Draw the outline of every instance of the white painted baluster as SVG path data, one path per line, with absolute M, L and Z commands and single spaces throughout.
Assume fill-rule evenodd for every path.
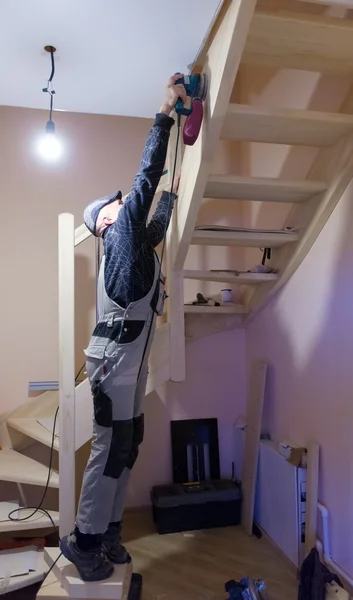
M 74 332 L 75 321 L 74 306 L 74 254 L 75 240 L 74 217 L 71 213 L 59 214 L 59 260 L 58 265 L 59 315 L 59 460 L 60 483 L 59 488 L 59 499 L 60 521 L 59 532 L 61 537 L 69 533 L 73 529 L 75 517 L 75 365 Z

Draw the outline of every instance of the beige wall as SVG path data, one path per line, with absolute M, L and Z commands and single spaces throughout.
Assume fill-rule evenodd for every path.
M 353 297 L 353 239 L 352 235 L 353 209 L 353 189 L 352 184 L 335 210 L 311 251 L 287 285 L 251 325 L 247 331 L 247 366 L 257 357 L 268 361 L 269 373 L 264 412 L 265 427 L 273 436 L 303 444 L 313 439 L 321 445 L 319 499 L 330 509 L 331 549 L 334 560 L 353 577 L 353 540 L 350 534 L 353 528 L 353 374 L 352 367 L 353 345 L 353 319 L 352 315 Z
M 245 329 L 217 333 L 186 344 L 186 381 L 182 383 L 169 383 L 145 398 L 145 437 L 138 460 L 132 473 L 128 502 L 129 506 L 147 505 L 150 501 L 150 485 L 168 483 L 172 480 L 171 459 L 170 420 L 205 418 L 218 418 L 221 471 L 222 476 L 230 477 L 232 472 L 234 424 L 237 415 L 244 412 L 245 406 L 246 371 L 245 366 Z
M 352 230 L 353 214 L 352 210 L 353 190 L 351 185 L 310 252 L 291 280 L 246 331 L 247 369 L 256 358 L 268 361 L 269 372 L 264 411 L 264 428 L 275 437 L 305 444 L 310 440 L 316 440 L 321 445 L 319 499 L 329 508 L 333 559 L 352 576 L 353 572 L 353 537 L 346 534 L 353 528 L 353 467 L 352 463 L 353 387 L 351 360 L 353 353 L 353 323 L 352 316 L 353 294 L 352 262 L 353 258 Z M 323 77 L 315 73 L 263 70 L 248 68 L 241 71 L 242 101 L 254 104 L 318 110 L 338 110 L 351 82 L 335 77 Z M 243 172 L 248 174 L 293 179 L 306 179 L 316 155 L 316 149 L 256 144 L 246 144 L 243 148 Z M 274 204 L 244 203 L 244 218 L 247 225 L 255 227 L 282 227 L 289 207 Z M 254 259 L 254 251 L 248 250 L 245 257 L 249 267 Z
M 139 165 L 140 158 L 151 121 L 144 119 L 75 114 L 61 112 L 55 113 L 56 130 L 65 138 L 66 152 L 63 160 L 53 164 L 43 163 L 34 150 L 35 142 L 44 129 L 47 118 L 46 111 L 0 107 L 0 194 L 2 231 L 1 274 L 2 280 L 0 334 L 2 342 L 0 414 L 26 402 L 28 381 L 53 380 L 58 379 L 57 356 L 57 218 L 60 212 L 73 212 L 77 225 L 82 224 L 82 213 L 86 204 L 97 197 L 111 193 L 121 187 L 124 193 L 128 192 Z M 92 238 L 76 250 L 76 360 L 78 368 L 84 360 L 82 349 L 88 341 L 95 315 L 94 270 L 94 243 Z

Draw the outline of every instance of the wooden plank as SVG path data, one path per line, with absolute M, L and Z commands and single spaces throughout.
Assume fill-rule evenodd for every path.
M 203 281 L 207 281 L 227 283 L 232 283 L 241 285 L 246 284 L 258 284 L 271 281 L 275 281 L 278 279 L 278 275 L 274 273 L 239 273 L 239 275 L 220 270 L 217 272 L 213 271 L 193 270 L 184 270 L 183 275 L 184 279 Z
M 52 532 L 53 526 L 51 521 L 47 515 L 38 511 L 29 519 L 22 521 L 11 521 L 13 520 L 0 521 L 0 534 L 5 534 L 24 531 L 42 529 L 50 529 Z M 21 519 L 32 515 L 33 509 L 22 508 L 19 516 Z M 48 511 L 57 526 L 59 523 L 59 512 L 55 511 Z
M 170 327 L 169 323 L 165 323 L 156 329 L 153 340 L 149 357 L 149 371 L 156 371 L 166 364 L 169 364 L 170 331 Z
M 45 486 L 48 476 L 48 468 L 40 463 L 20 453 L 10 449 L 2 449 L 0 452 L 0 481 L 4 481 L 28 484 L 30 485 Z M 49 483 L 49 487 L 58 488 L 59 486 L 59 474 L 53 471 L 52 472 Z
M 269 202 L 283 202 L 290 203 L 306 201 L 316 194 L 324 192 L 327 188 L 327 183 L 323 181 L 289 181 L 266 177 L 247 177 L 228 175 L 211 175 L 207 183 L 204 197 L 209 198 L 216 198 L 240 200 L 245 200 Z
M 244 455 L 242 487 L 243 496 L 242 515 L 242 525 L 245 531 L 248 535 L 252 535 L 253 519 L 254 508 L 259 446 L 261 431 L 263 406 L 266 381 L 267 365 L 265 362 L 257 362 L 252 366 L 247 405 L 247 418 L 246 435 Z
M 59 314 L 59 421 L 60 441 L 59 462 L 60 480 L 59 497 L 60 525 L 59 529 L 60 537 L 67 535 L 73 530 L 75 519 L 75 373 L 75 293 L 74 266 L 74 247 L 75 239 L 74 218 L 72 214 L 65 213 L 59 215 L 58 282 L 59 298 L 58 304 Z
M 75 247 L 87 239 L 92 235 L 90 231 L 89 231 L 84 223 L 79 226 L 79 227 L 75 229 L 75 241 L 74 243 Z
M 212 306 L 192 305 L 184 304 L 184 312 L 188 314 L 242 314 L 247 314 L 247 308 L 241 305 L 232 304 L 228 305 Z
M 7 425 L 27 436 L 51 448 L 52 442 L 52 433 L 49 431 L 39 423 L 36 418 L 26 417 L 28 418 L 11 418 L 7 420 Z M 59 442 L 58 438 L 55 438 L 53 447 L 57 452 L 59 449 Z
M 183 308 L 184 300 L 184 290 L 182 270 L 173 268 L 173 247 L 174 241 L 178 234 L 177 219 L 177 210 L 178 198 L 174 207 L 173 212 L 167 234 L 166 246 L 167 279 L 166 283 L 168 295 L 167 308 L 167 317 L 169 325 L 169 338 L 170 342 L 168 351 L 170 367 L 170 377 L 173 382 L 185 381 L 185 337 L 184 314 Z M 177 136 L 177 128 L 175 125 L 171 131 L 168 149 L 167 163 L 167 167 L 170 174 L 170 186 L 174 167 Z M 181 168 L 182 154 L 182 149 L 180 139 L 177 150 L 176 177 L 179 173 Z
M 322 147 L 333 145 L 343 136 L 353 131 L 353 116 L 348 114 L 270 107 L 235 104 L 230 104 L 226 116 L 221 135 L 223 139 L 294 145 Z
M 76 387 L 75 392 L 75 415 L 79 415 L 79 419 L 75 419 L 75 433 L 74 437 L 75 445 L 75 451 L 76 451 L 89 441 L 92 437 L 93 415 L 93 406 L 91 389 L 89 379 L 87 378 Z
M 316 544 L 317 534 L 317 515 L 319 475 L 319 445 L 315 443 L 309 443 L 307 451 L 307 474 L 306 497 L 306 514 L 305 537 L 305 555 L 309 554 L 312 548 L 314 548 Z
M 28 574 L 12 577 L 7 581 L 6 585 L 4 585 L 5 581 L 2 579 L 2 584 L 1 591 L 5 596 L 11 592 L 14 592 L 23 588 L 27 588 L 39 582 L 43 579 L 45 575 L 48 570 L 47 566 L 44 560 L 44 554 L 43 550 L 38 552 L 36 570 L 34 571 L 30 571 Z M 19 597 L 23 596 L 24 594 L 20 592 L 20 593 L 12 595 Z
M 264 12 L 256 11 L 253 18 L 243 55 L 242 62 L 246 64 L 256 64 L 278 68 L 289 68 L 338 74 L 353 75 L 353 21 L 301 14 Z
M 325 167 L 330 178 L 326 192 L 320 197 L 313 198 L 304 206 L 296 205 L 289 214 L 287 221 L 300 227 L 301 233 L 298 243 L 279 252 L 272 266 L 276 268 L 280 274 L 279 278 L 271 288 L 267 286 L 260 290 L 256 290 L 249 304 L 250 314 L 248 318 L 248 323 L 267 305 L 270 300 L 290 278 L 302 262 L 313 245 L 353 177 L 353 133 L 347 138 L 342 140 L 335 145 L 330 163 Z
M 194 146 L 185 148 L 179 194 L 180 200 L 177 205 L 177 225 L 178 229 L 173 246 L 173 268 L 180 271 L 183 267 L 193 233 L 212 161 L 220 135 L 224 119 L 230 99 L 241 57 L 256 4 L 256 0 L 232 0 L 220 26 L 206 54 L 204 70 L 208 78 L 208 96 L 204 104 L 204 116 L 199 137 Z
M 191 242 L 192 245 L 237 246 L 245 247 L 272 248 L 278 247 L 296 242 L 298 239 L 298 234 L 293 232 L 289 233 L 260 233 L 256 231 L 250 232 L 207 231 L 195 230 Z
M 300 0 L 298 1 L 303 1 L 307 3 L 309 2 L 311 3 L 334 7 L 336 6 L 349 8 L 353 8 L 353 0 Z
M 32 399 L 32 401 L 28 402 L 11 413 L 11 418 L 24 417 L 41 417 L 52 416 L 55 412 L 58 405 L 58 391 L 48 391 L 43 393 Z

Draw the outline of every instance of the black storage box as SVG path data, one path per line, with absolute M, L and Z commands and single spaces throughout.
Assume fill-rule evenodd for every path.
M 173 484 L 153 487 L 151 493 L 153 512 L 153 517 L 158 533 L 162 534 L 218 527 L 238 525 L 241 519 L 241 495 L 239 487 L 236 483 L 230 480 L 213 480 L 195 484 Z

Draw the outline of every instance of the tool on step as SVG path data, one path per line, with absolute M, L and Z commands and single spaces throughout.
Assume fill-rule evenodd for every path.
M 177 80 L 175 84 L 183 84 L 185 88 L 187 96 L 191 98 L 191 104 L 190 108 L 186 107 L 180 98 L 176 104 L 175 109 L 179 118 L 182 115 L 187 117 L 183 131 L 183 138 L 184 144 L 192 146 L 194 144 L 198 137 L 202 122 L 203 116 L 203 102 L 207 96 L 208 86 L 208 81 L 206 73 L 196 74 L 186 75 Z

